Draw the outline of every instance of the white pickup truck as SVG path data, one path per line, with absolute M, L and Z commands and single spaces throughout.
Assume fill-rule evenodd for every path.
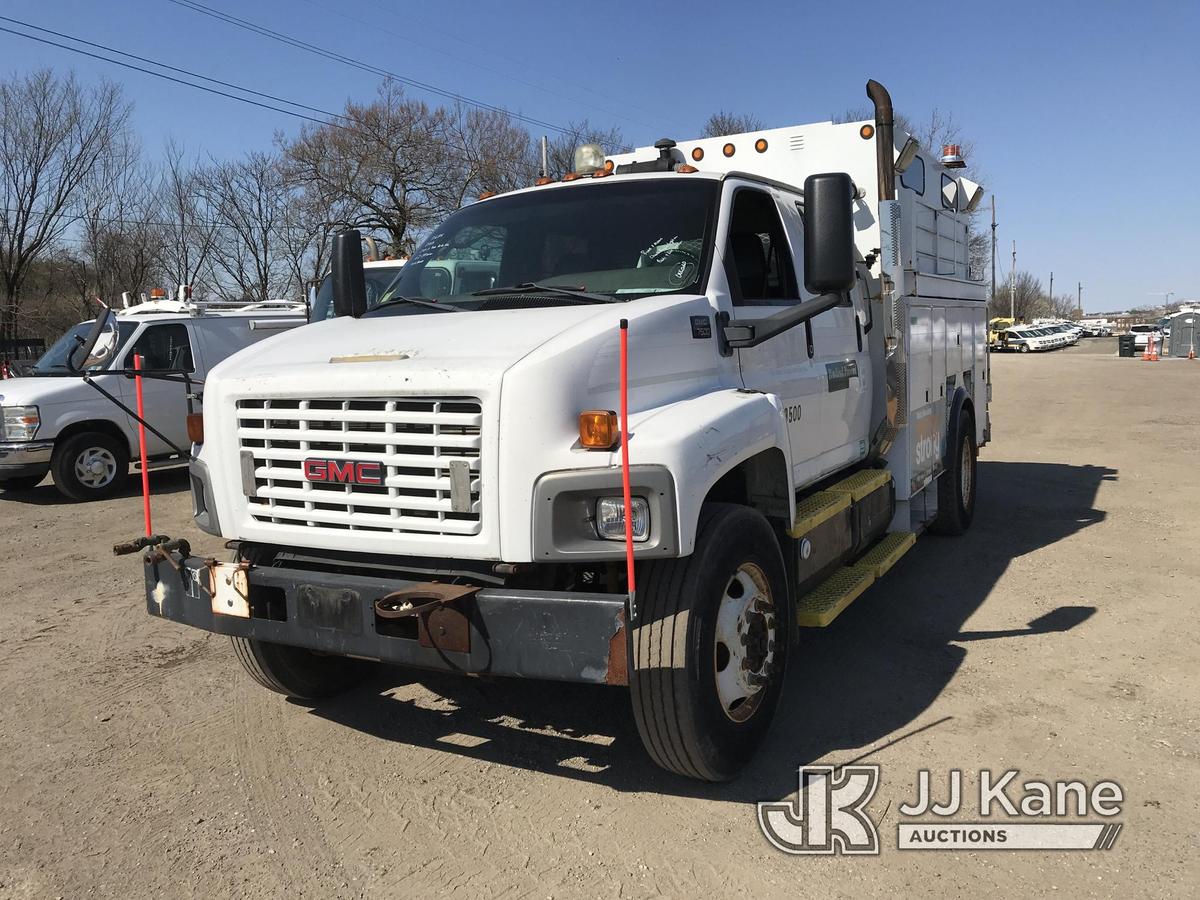
M 989 437 L 985 286 L 968 272 L 966 211 L 978 204 L 983 190 L 893 129 L 890 97 L 871 81 L 875 119 L 848 124 L 825 123 L 679 142 L 608 157 L 586 146 L 568 177 L 479 201 L 449 216 L 418 248 L 383 302 L 367 304 L 357 232 L 337 236 L 331 290 L 336 318 L 275 338 L 217 367 L 209 376 L 192 473 L 196 524 L 238 547 L 233 562 L 197 558 L 179 538 L 145 550 L 148 612 L 232 637 L 239 660 L 262 685 L 297 698 L 327 697 L 360 678 L 364 660 L 470 673 L 627 685 L 645 749 L 662 767 L 696 779 L 729 779 L 751 759 L 779 706 L 787 665 L 801 628 L 825 626 L 880 576 L 928 529 L 956 535 L 970 526 L 976 502 L 976 453 Z M 628 431 L 620 433 L 620 321 L 628 322 Z M 625 515 L 630 517 L 637 591 L 626 582 Z M 624 509 L 621 445 L 630 453 L 631 504 Z
M 0 381 L 0 491 L 30 490 L 50 473 L 60 493 L 77 500 L 103 499 L 121 487 L 138 452 L 137 422 L 84 380 L 90 380 L 132 410 L 135 405 L 133 380 L 119 373 L 133 367 L 133 355 L 141 355 L 148 373 L 187 373 L 199 394 L 209 369 L 228 357 L 263 338 L 306 322 L 302 304 L 274 303 L 222 307 L 164 301 L 154 301 L 117 312 L 103 352 L 81 371 L 73 370 L 68 357 L 77 351 L 93 325 L 89 321 L 73 327 L 48 349 L 27 376 Z M 144 380 L 144 417 L 156 431 L 147 431 L 148 457 L 152 465 L 187 462 L 186 391 L 182 383 L 148 378 Z

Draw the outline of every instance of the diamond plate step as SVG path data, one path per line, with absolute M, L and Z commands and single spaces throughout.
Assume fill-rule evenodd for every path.
M 801 599 L 797 608 L 797 622 L 802 627 L 824 627 L 830 624 L 850 603 L 864 592 L 876 579 L 870 567 L 848 566 L 838 570 L 829 578 Z
M 886 535 L 860 558 L 856 561 L 855 566 L 865 566 L 871 568 L 876 578 L 882 577 L 915 543 L 917 534 L 910 532 L 893 532 Z

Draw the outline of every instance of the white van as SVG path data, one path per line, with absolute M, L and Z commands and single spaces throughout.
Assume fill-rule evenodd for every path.
M 69 367 L 68 358 L 87 338 L 93 323 L 80 323 L 61 337 L 23 377 L 0 381 L 0 490 L 23 490 L 35 487 L 49 472 L 61 493 L 76 500 L 102 499 L 118 490 L 129 471 L 130 460 L 138 457 L 137 422 Z M 193 393 L 201 393 L 204 378 L 215 365 L 248 345 L 306 322 L 303 304 L 275 303 L 228 307 L 159 301 L 117 312 L 105 359 L 86 366 L 88 377 L 131 410 L 136 408 L 134 380 L 118 372 L 133 368 L 133 355 L 142 355 L 146 371 L 181 373 L 178 380 L 143 379 L 144 418 L 162 435 L 146 432 L 148 458 L 154 466 L 186 461 L 178 457 L 190 447 L 186 430 L 187 397 L 182 372 L 194 381 Z

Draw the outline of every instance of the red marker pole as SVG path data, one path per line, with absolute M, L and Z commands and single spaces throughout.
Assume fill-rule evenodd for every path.
M 628 321 L 623 318 L 620 322 L 620 372 L 619 393 L 622 466 L 622 485 L 623 489 L 627 579 L 631 615 L 636 610 L 635 599 L 636 591 L 634 557 L 629 454 L 628 402 Z
M 143 379 L 138 373 L 135 377 L 136 407 L 139 420 L 138 427 L 139 446 L 141 469 L 145 531 L 147 538 L 153 535 L 151 520 L 149 481 L 148 474 L 145 428 L 143 424 L 144 417 L 143 394 Z M 135 372 L 140 372 L 143 367 L 143 361 L 140 355 L 135 354 L 133 359 Z

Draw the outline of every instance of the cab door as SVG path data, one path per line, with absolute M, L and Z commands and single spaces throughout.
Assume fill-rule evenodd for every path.
M 147 324 L 126 351 L 123 367 L 133 369 L 135 354 L 143 357 L 143 372 L 196 374 L 190 323 L 177 321 Z M 154 378 L 143 378 L 143 418 L 185 452 L 189 445 L 186 429 L 186 393 L 184 385 L 177 380 L 171 381 Z M 147 453 L 150 457 L 174 454 L 176 450 L 151 431 L 146 430 Z M 133 379 L 122 378 L 121 398 L 129 408 L 136 410 L 136 391 Z M 136 458 L 137 451 L 137 421 L 130 419 L 129 425 L 133 438 L 131 444 Z
M 818 474 L 823 475 L 854 463 L 866 457 L 869 447 L 871 424 L 871 364 L 866 330 L 873 326 L 861 279 L 857 279 L 843 304 L 820 314 L 808 322 L 809 350 L 814 365 L 821 376 L 820 425 L 816 449 L 819 457 Z M 785 227 L 794 246 L 803 248 L 803 227 L 802 206 L 798 198 L 781 206 Z M 798 277 L 803 278 L 803 267 L 797 266 Z M 804 292 L 805 300 L 812 296 Z
M 734 318 L 744 321 L 762 320 L 800 302 L 801 296 L 796 275 L 803 242 L 791 239 L 780 214 L 781 193 L 765 185 L 729 180 L 723 202 L 724 235 L 719 235 L 719 247 L 729 286 Z M 799 484 L 817 478 L 821 445 L 821 402 L 825 391 L 824 372 L 813 360 L 807 328 L 801 324 L 755 347 L 736 350 L 743 386 L 779 397 L 789 436 L 793 475 Z

